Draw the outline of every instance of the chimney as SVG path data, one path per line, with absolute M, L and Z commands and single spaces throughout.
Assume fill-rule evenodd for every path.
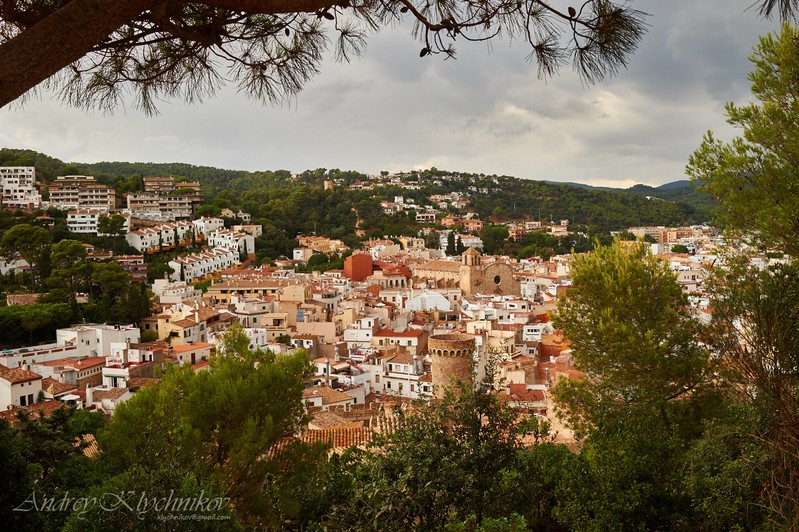
M 331 362 L 329 357 L 327 358 L 326 359 L 326 383 L 328 387 L 330 387 L 331 375 Z

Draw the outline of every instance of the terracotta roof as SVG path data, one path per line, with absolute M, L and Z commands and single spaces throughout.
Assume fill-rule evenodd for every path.
M 206 360 L 204 360 L 192 365 L 192 368 L 195 370 L 201 369 L 207 367 L 210 363 L 210 361 Z
M 315 430 L 308 430 L 300 436 L 301 440 L 307 443 L 314 443 L 321 442 L 328 443 L 334 450 L 352 447 L 364 447 L 371 439 L 373 433 L 372 429 L 364 427 L 357 428 L 343 427 L 338 427 L 329 429 Z
M 111 388 L 109 389 L 95 389 L 92 394 L 93 402 L 97 402 L 106 399 L 110 399 L 114 400 L 118 399 L 130 391 L 126 388 Z
M 64 404 L 56 400 L 47 400 L 24 407 L 20 406 L 13 406 L 7 410 L 0 412 L 0 419 L 4 419 L 13 424 L 18 421 L 16 414 L 21 411 L 26 412 L 31 418 L 42 417 L 47 417 L 54 411 L 60 408 L 66 408 Z
M 322 404 L 325 405 L 346 401 L 353 401 L 352 397 L 344 393 L 325 386 L 317 386 L 315 387 L 303 389 L 302 399 L 310 399 L 318 397 L 322 397 Z
M 75 440 L 74 444 L 76 448 L 82 446 L 82 451 L 84 455 L 90 458 L 94 458 L 100 456 L 101 450 L 93 434 L 84 434 Z
M 461 264 L 460 262 L 443 260 L 435 260 L 423 264 L 416 267 L 415 270 L 445 271 L 450 272 L 459 272 Z
M 206 321 L 211 318 L 218 316 L 219 312 L 215 309 L 206 307 L 203 307 L 198 310 L 198 316 L 200 321 Z
M 133 377 L 126 380 L 127 388 L 131 390 L 159 384 L 162 382 L 160 378 L 140 377 Z
M 18 384 L 42 379 L 42 376 L 32 371 L 20 367 L 16 368 L 7 368 L 6 366 L 0 365 L 0 378 L 4 379 L 12 384 Z
M 36 304 L 38 300 L 43 294 L 7 294 L 7 303 L 9 306 L 18 305 L 27 305 Z
M 571 380 L 580 380 L 585 378 L 585 374 L 574 367 L 562 362 L 551 363 L 549 362 L 544 362 L 539 365 L 538 372 L 538 377 L 540 382 L 546 382 L 547 370 L 548 368 L 550 381 L 554 384 L 561 375 Z
M 171 323 L 176 326 L 183 328 L 187 328 L 192 327 L 198 325 L 196 324 L 198 323 L 193 320 L 186 318 L 172 322 Z
M 358 428 L 363 427 L 363 422 L 353 422 L 334 413 L 325 411 L 315 413 L 309 423 L 309 430 L 317 430 L 337 428 Z
M 188 352 L 197 349 L 213 347 L 213 344 L 205 342 L 193 342 L 195 343 L 181 345 L 172 347 L 172 354 L 179 353 Z
M 55 396 L 67 393 L 78 389 L 76 386 L 71 384 L 63 383 L 54 379 L 48 377 L 42 379 L 42 389 L 47 392 Z
M 397 364 L 412 364 L 414 360 L 412 354 L 408 352 L 400 352 L 393 357 L 390 362 Z
M 50 366 L 50 367 L 65 366 L 74 368 L 80 370 L 90 367 L 99 366 L 104 366 L 106 362 L 105 357 L 87 357 L 80 360 L 72 358 L 62 358 L 60 359 L 42 362 L 41 365 Z
M 545 397 L 543 390 L 528 389 L 526 384 L 509 384 L 509 395 L 511 400 L 522 401 L 537 402 L 544 401 Z
M 388 337 L 418 337 L 423 335 L 425 331 L 421 329 L 406 329 L 400 332 L 390 329 L 386 328 L 378 331 L 372 336 L 377 337 L 377 336 Z

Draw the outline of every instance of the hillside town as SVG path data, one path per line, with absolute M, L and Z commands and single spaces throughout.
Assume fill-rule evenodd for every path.
M 580 379 L 585 376 L 573 367 L 569 342 L 550 322 L 560 296 L 569 290 L 571 255 L 518 259 L 483 254 L 479 233 L 485 222 L 474 217 L 445 214 L 449 206 L 468 207 L 467 195 L 430 196 L 430 207 L 422 208 L 400 198 L 383 204 L 386 214 L 413 207 L 420 217 L 430 216 L 445 228 L 437 230 L 439 247 L 426 248 L 426 235 L 365 240 L 360 249 L 350 250 L 341 240 L 299 234 L 293 256 L 269 265 L 254 265 L 256 239 L 263 227 L 251 223 L 246 213 L 224 213 L 242 223 L 229 224 L 221 217 L 191 217 L 202 193 L 200 183 L 176 183 L 171 178 L 144 178 L 145 194 L 127 194 L 126 208 L 113 190 L 86 176 L 60 176 L 49 186 L 49 201 L 41 200 L 33 168 L 0 168 L 5 208 L 31 209 L 44 206 L 68 209 L 68 227 L 75 233 L 98 233 L 100 217 L 116 213 L 125 221 L 117 230 L 140 255 L 115 255 L 107 250 L 91 250 L 95 258 L 119 262 L 135 283 L 146 282 L 145 257 L 193 244 L 202 250 L 181 254 L 168 262 L 172 272 L 148 285 L 153 313 L 137 324 L 82 323 L 56 330 L 55 342 L 6 348 L 0 356 L 0 407 L 10 416 L 19 408 L 38 409 L 57 401 L 109 414 L 142 387 L 157 383 L 166 365 L 175 364 L 204 372 L 225 334 L 234 324 L 242 327 L 251 349 L 286 353 L 302 348 L 316 367 L 303 395 L 310 412 L 324 413 L 324 429 L 312 421 L 307 430 L 323 430 L 333 446 L 346 445 L 353 424 L 369 429 L 388 408 L 409 408 L 416 399 L 429 399 L 454 378 L 481 378 L 487 360 L 496 363 L 495 384 L 504 400 L 525 412 L 557 422 L 548 391 L 561 378 Z M 715 263 L 722 236 L 710 226 L 671 227 L 632 227 L 627 230 L 669 265 L 699 318 L 706 317 L 708 301 L 703 288 L 707 265 Z M 556 234 L 567 230 L 568 219 L 549 224 L 531 221 L 509 224 L 509 238 L 519 238 L 531 230 Z M 315 255 L 345 257 L 342 269 L 308 273 L 297 271 Z M 35 294 L 8 294 L 8 305 L 35 304 Z M 462 252 L 447 255 L 447 240 L 456 228 Z M 24 261 L 6 257 L 4 272 L 26 269 Z M 558 438 L 569 441 L 569 430 L 561 426 Z M 173 194 L 178 187 L 189 192 L 178 200 Z M 671 252 L 677 246 L 688 253 Z
M 632 1 L 435 2 L 63 2 L 0 2 L 0 231 L 0 477 L 0 527 L 13 531 L 198 530 L 299 530 L 496 532 L 799 530 L 799 196 L 796 185 L 799 114 L 799 0 L 760 0 L 748 6 Z M 508 67 L 521 48 L 539 71 Z M 468 49 L 477 41 L 493 52 L 485 61 Z M 331 58 L 350 71 L 321 68 Z

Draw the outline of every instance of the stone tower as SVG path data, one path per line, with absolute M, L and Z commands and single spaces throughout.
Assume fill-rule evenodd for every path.
M 445 387 L 451 386 L 453 376 L 466 383 L 472 383 L 472 367 L 475 350 L 475 340 L 473 336 L 459 333 L 452 333 L 448 334 L 441 334 L 430 337 L 428 341 L 428 348 L 432 361 L 432 375 L 433 391 L 436 398 L 441 398 Z

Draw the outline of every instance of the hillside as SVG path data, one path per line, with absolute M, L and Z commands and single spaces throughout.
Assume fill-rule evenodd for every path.
M 482 219 L 503 222 L 515 220 L 568 220 L 572 223 L 589 227 L 592 233 L 643 225 L 682 225 L 709 222 L 714 204 L 712 198 L 693 189 L 688 182 L 677 182 L 655 188 L 639 184 L 629 189 L 599 189 L 593 187 L 435 169 L 400 174 L 392 181 L 385 177 L 370 178 L 357 172 L 328 169 L 308 170 L 296 177 L 286 170 L 254 172 L 224 169 L 180 163 L 131 163 L 127 162 L 67 163 L 42 154 L 25 150 L 1 149 L 0 165 L 35 165 L 46 182 L 66 172 L 91 175 L 123 192 L 141 189 L 141 177 L 169 175 L 202 182 L 207 203 L 219 207 L 240 208 L 273 225 L 289 236 L 312 231 L 337 237 L 355 233 L 355 210 L 366 222 L 367 232 L 412 233 L 417 229 L 408 217 L 387 221 L 380 207 L 380 200 L 393 201 L 397 195 L 412 199 L 419 205 L 427 204 L 430 195 L 458 192 L 470 200 L 463 212 L 476 212 Z M 322 189 L 326 180 L 335 181 L 336 187 L 331 192 Z M 371 190 L 354 189 L 352 184 L 369 183 Z

